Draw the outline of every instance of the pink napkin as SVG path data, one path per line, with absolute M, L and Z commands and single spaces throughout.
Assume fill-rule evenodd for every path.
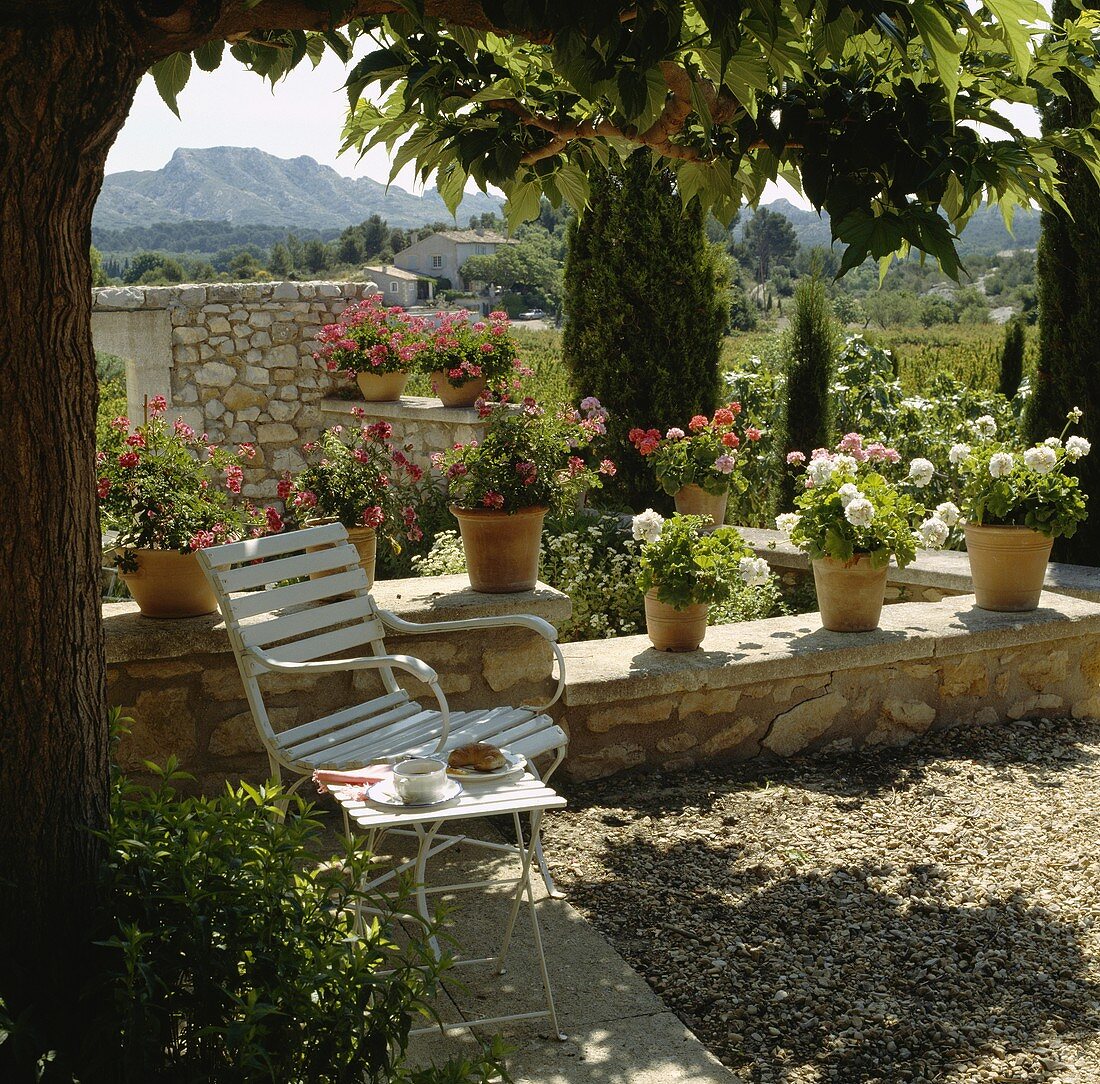
M 371 764 L 363 768 L 344 771 L 320 769 L 315 771 L 312 778 L 317 785 L 320 793 L 327 793 L 331 787 L 344 786 L 367 786 L 384 780 L 392 776 L 392 766 L 388 764 Z

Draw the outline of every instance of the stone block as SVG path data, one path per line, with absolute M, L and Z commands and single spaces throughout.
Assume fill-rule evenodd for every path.
M 764 727 L 763 721 L 758 717 L 744 716 L 730 725 L 722 728 L 704 741 L 700 748 L 701 752 L 708 755 L 731 753 L 737 756 L 750 741 L 754 753 L 758 747 L 756 736 Z
M 287 344 L 294 343 L 298 337 L 298 330 L 296 325 L 292 322 L 277 322 L 272 325 L 269 333 L 271 341 L 276 344 Z
M 678 709 L 681 721 L 691 714 L 717 715 L 731 714 L 736 707 L 740 698 L 739 690 L 724 689 L 712 690 L 708 688 L 696 691 L 685 693 L 680 701 Z
M 214 387 L 228 387 L 236 380 L 236 368 L 222 362 L 210 361 L 201 366 L 196 374 L 198 384 Z
M 208 297 L 210 301 L 221 302 L 236 301 L 240 301 L 241 297 L 241 286 L 234 284 L 213 284 L 208 287 Z
M 261 443 L 287 443 L 295 441 L 298 435 L 294 427 L 285 423 L 268 423 L 259 425 L 257 432 L 258 438 Z
M 202 305 L 206 302 L 207 296 L 207 288 L 203 285 L 190 285 L 177 288 L 177 300 L 180 305 L 193 307 Z
M 848 699 L 835 691 L 802 702 L 776 717 L 763 743 L 771 751 L 781 756 L 791 756 L 821 738 L 832 726 L 848 703 Z
M 1063 706 L 1064 701 L 1061 696 L 1050 693 L 1046 693 L 1023 698 L 1015 702 L 1008 707 L 1006 713 L 1009 719 L 1016 719 L 1056 712 Z
M 671 719 L 678 703 L 678 698 L 664 697 L 641 702 L 627 701 L 606 707 L 600 707 L 590 712 L 587 721 L 588 729 L 594 733 L 604 733 L 615 727 L 629 725 L 642 725 L 659 722 L 666 722 Z
M 299 288 L 298 284 L 291 282 L 279 282 L 274 285 L 271 294 L 272 300 L 296 300 L 299 296 Z
M 173 359 L 177 367 L 198 362 L 202 359 L 198 347 L 187 345 L 181 345 L 173 347 Z
M 216 399 L 211 399 L 204 404 L 204 415 L 207 419 L 212 420 L 221 418 L 225 412 L 225 405 L 220 401 Z
M 207 329 L 200 327 L 179 326 L 172 329 L 172 340 L 173 344 L 182 345 L 194 345 L 198 343 L 203 342 L 208 339 L 208 333 Z
M 646 762 L 646 752 L 640 745 L 618 743 L 601 748 L 598 752 L 567 757 L 564 765 L 569 777 L 579 782 L 583 782 L 598 778 L 641 765 Z
M 981 697 L 987 694 L 989 687 L 989 675 L 987 661 L 978 654 L 961 657 L 958 662 L 947 664 L 944 668 L 940 691 L 945 698 L 965 697 Z
M 297 369 L 285 368 L 279 368 L 271 370 L 271 378 L 276 385 L 284 385 L 294 383 L 297 373 Z
M 261 349 L 271 345 L 272 340 L 270 334 L 266 331 L 257 331 L 249 338 L 249 343 L 252 348 Z
M 274 318 L 271 313 L 263 311 L 260 311 L 251 313 L 250 322 L 253 327 L 257 329 L 262 329 L 270 327 Z
M 1066 677 L 1069 658 L 1067 650 L 1061 649 L 1047 649 L 1045 644 L 1040 646 L 1017 664 L 1016 670 L 1020 677 L 1034 690 L 1039 691 L 1053 683 L 1064 681 Z
M 223 336 L 228 336 L 231 332 L 231 325 L 224 315 L 215 315 L 210 318 L 207 323 L 207 328 L 212 335 Z
M 233 383 L 225 392 L 222 398 L 227 408 L 237 411 L 246 408 L 261 408 L 267 405 L 268 397 L 265 392 L 241 383 Z
M 281 345 L 268 350 L 265 355 L 263 361 L 264 366 L 268 368 L 296 368 L 298 359 L 297 352 L 293 345 Z
M 105 310 L 133 310 L 140 309 L 144 302 L 144 290 L 139 287 L 108 287 L 98 289 L 95 298 L 95 308 Z
M 882 703 L 883 714 L 891 721 L 916 734 L 921 734 L 927 731 L 935 719 L 936 711 L 932 705 L 918 700 L 906 700 L 887 698 Z
M 498 693 L 522 683 L 544 680 L 550 676 L 552 657 L 550 650 L 544 641 L 532 639 L 529 645 L 501 650 L 486 649 L 483 654 L 483 675 L 490 688 Z
M 292 401 L 272 401 L 268 403 L 268 411 L 275 422 L 291 422 L 299 411 L 299 403 Z
M 230 717 L 216 726 L 209 739 L 208 752 L 216 757 L 230 757 L 248 753 L 258 753 L 263 751 L 263 745 L 250 710 Z M 268 709 L 268 715 L 274 729 L 279 732 L 296 724 L 300 709 L 287 707 Z
M 245 698 L 245 691 L 241 677 L 235 665 L 228 667 L 206 669 L 203 673 L 201 682 L 203 694 L 216 700 L 239 700 Z
M 696 736 L 685 730 L 669 737 L 660 739 L 656 742 L 658 750 L 668 753 L 682 753 L 692 748 L 698 744 L 698 740 Z

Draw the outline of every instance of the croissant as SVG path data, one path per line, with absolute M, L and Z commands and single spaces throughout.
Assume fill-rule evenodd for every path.
M 500 749 L 488 743 L 480 742 L 468 744 L 455 749 L 449 754 L 448 762 L 450 767 L 456 769 L 470 769 L 481 772 L 488 772 L 496 770 L 505 766 L 508 762 Z

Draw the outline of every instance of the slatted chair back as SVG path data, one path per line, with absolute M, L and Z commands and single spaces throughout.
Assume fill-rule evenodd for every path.
M 261 650 L 274 661 L 296 663 L 320 661 L 354 650 L 357 655 L 385 655 L 384 628 L 372 598 L 357 549 L 349 543 L 345 527 L 336 523 L 201 549 L 197 555 L 216 597 L 239 668 L 249 705 L 277 778 L 277 764 L 302 770 L 285 755 L 285 743 L 271 725 L 257 676 L 265 671 L 249 653 L 249 648 Z M 386 694 L 373 704 L 387 701 L 394 705 L 408 699 L 388 666 L 378 669 Z

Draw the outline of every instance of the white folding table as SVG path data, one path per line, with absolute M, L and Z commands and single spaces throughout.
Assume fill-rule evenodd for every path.
M 542 815 L 548 810 L 565 808 L 566 800 L 528 771 L 518 779 L 467 784 L 461 794 L 450 802 L 424 809 L 388 807 L 361 798 L 362 787 L 331 787 L 347 818 L 367 834 L 368 848 L 373 852 L 382 833 L 415 835 L 417 855 L 362 887 L 370 891 L 412 868 L 418 911 L 426 922 L 432 919 L 428 907 L 428 895 L 506 885 L 512 888 L 511 904 L 498 954 L 488 957 L 455 959 L 454 967 L 492 963 L 495 974 L 502 974 L 523 897 L 527 898 L 535 948 L 545 995 L 546 1009 L 480 1019 L 457 1024 L 441 1024 L 412 1032 L 455 1031 L 519 1020 L 549 1017 L 553 1034 L 561 1040 L 567 1037 L 560 1031 L 537 918 L 530 873 L 541 829 Z M 426 865 L 431 857 L 460 842 L 494 852 L 511 853 L 519 859 L 520 873 L 515 879 L 495 879 L 428 886 Z M 441 834 L 440 829 L 448 822 L 511 814 L 516 837 L 515 845 L 476 839 L 462 834 Z M 530 815 L 529 841 L 524 841 L 520 815 Z M 435 938 L 430 943 L 438 959 L 440 950 Z

